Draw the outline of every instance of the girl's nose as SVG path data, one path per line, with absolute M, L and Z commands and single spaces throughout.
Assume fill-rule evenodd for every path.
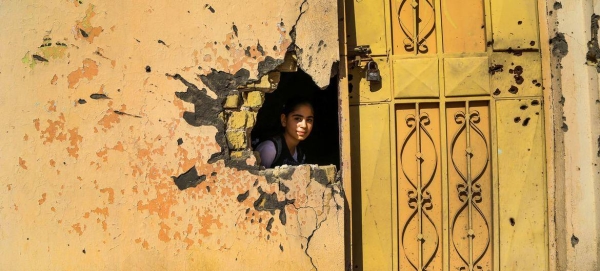
M 303 121 L 299 122 L 299 126 L 304 128 L 305 126 L 306 128 L 306 120 L 301 120 Z

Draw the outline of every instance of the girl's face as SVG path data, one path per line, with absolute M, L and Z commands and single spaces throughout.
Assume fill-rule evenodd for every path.
M 285 113 L 281 115 L 281 122 L 286 134 L 292 138 L 301 141 L 305 140 L 309 135 L 312 131 L 314 118 L 312 107 L 309 105 L 299 105 L 296 109 L 289 113 L 286 117 Z

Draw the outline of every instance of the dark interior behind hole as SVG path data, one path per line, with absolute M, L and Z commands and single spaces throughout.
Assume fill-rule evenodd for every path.
M 258 112 L 257 121 L 251 132 L 252 145 L 253 149 L 261 142 L 269 138 L 282 132 L 280 121 L 280 117 L 284 103 L 290 98 L 298 96 L 306 97 L 313 103 L 315 118 L 312 132 L 308 138 L 300 144 L 306 156 L 306 162 L 310 164 L 327 165 L 333 164 L 339 168 L 340 161 L 339 152 L 338 98 L 338 76 L 331 78 L 329 86 L 326 89 L 322 90 L 314 83 L 310 76 L 298 68 L 298 72 L 282 72 L 277 89 L 271 93 L 266 93 L 264 104 Z

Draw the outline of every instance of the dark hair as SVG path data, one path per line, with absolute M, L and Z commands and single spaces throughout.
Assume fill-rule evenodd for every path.
M 300 96 L 296 97 L 293 97 L 287 100 L 283 107 L 282 113 L 286 116 L 288 116 L 291 112 L 295 111 L 298 107 L 304 105 L 308 105 L 314 113 L 314 109 L 311 102 L 308 98 Z

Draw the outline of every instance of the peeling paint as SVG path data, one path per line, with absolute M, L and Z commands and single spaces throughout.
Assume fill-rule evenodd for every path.
M 26 161 L 19 157 L 19 166 L 24 169 L 26 170 L 28 169 L 26 165 Z
M 67 76 L 68 81 L 69 85 L 69 88 L 76 88 L 80 80 L 84 78 L 91 81 L 94 77 L 98 75 L 98 67 L 97 62 L 89 58 L 82 61 L 83 66 L 72 72 Z
M 75 38 L 78 39 L 84 39 L 91 43 L 95 40 L 93 39 L 97 37 L 103 32 L 103 28 L 99 26 L 95 27 L 91 23 L 92 18 L 96 16 L 94 9 L 94 5 L 89 4 L 85 16 L 81 21 L 77 21 L 75 27 L 76 31 Z
M 332 66 L 339 58 L 337 39 L 337 9 L 334 2 L 308 1 L 245 3 L 242 10 L 238 3 L 229 1 L 165 6 L 160 0 L 137 3 L 74 1 L 28 3 L 10 2 L 0 12 L 9 24 L 3 28 L 6 40 L 19 40 L 20 47 L 1 46 L 0 83 L 12 90 L 0 93 L 9 106 L 0 107 L 4 115 L 14 116 L 3 121 L 7 131 L 1 144 L 7 150 L 0 158 L 14 170 L 1 171 L 6 196 L 1 197 L 0 220 L 11 223 L 0 231 L 1 266 L 9 270 L 30 269 L 152 270 L 161 265 L 180 270 L 261 270 L 266 265 L 276 264 L 284 270 L 338 270 L 344 263 L 343 206 L 339 181 L 311 166 L 291 167 L 272 174 L 262 174 L 251 146 L 231 144 L 226 133 L 239 131 L 243 142 L 256 121 L 256 112 L 264 101 L 266 91 L 277 85 L 280 69 L 296 70 L 296 60 L 286 54 L 292 41 L 288 31 L 294 24 L 296 44 L 303 49 L 304 59 L 312 58 L 310 75 L 321 87 L 328 84 Z M 82 255 L 66 259 L 60 255 Z M 319 253 L 326 248 L 333 254 Z M 263 260 L 265 254 L 277 256 Z M 256 248 L 248 251 L 247 243 Z M 321 5 L 334 7 L 326 10 Z

